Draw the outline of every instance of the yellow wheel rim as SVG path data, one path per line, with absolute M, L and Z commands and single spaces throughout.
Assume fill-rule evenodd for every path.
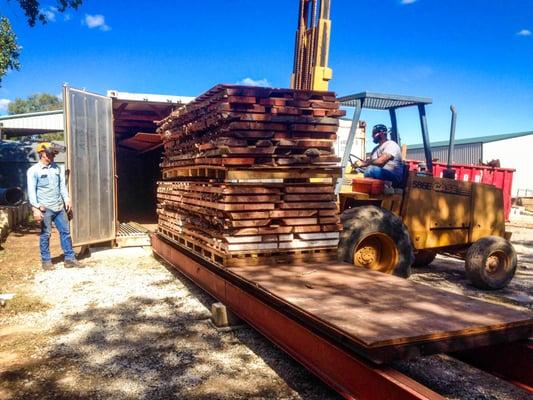
M 509 262 L 508 258 L 504 252 L 500 251 L 496 251 L 492 253 L 487 258 L 485 262 L 485 270 L 488 275 L 497 278 L 506 274 L 506 271 L 508 267 Z
M 353 262 L 356 267 L 392 274 L 393 273 L 398 261 L 398 251 L 396 246 L 392 239 L 387 235 L 380 233 L 374 233 L 367 236 L 361 240 L 354 250 Z

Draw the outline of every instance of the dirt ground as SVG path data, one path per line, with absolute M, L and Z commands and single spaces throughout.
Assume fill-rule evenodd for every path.
M 10 235 L 0 251 L 0 293 L 14 293 L 15 297 L 0 309 L 0 399 L 156 399 L 165 398 L 188 399 L 339 399 L 337 395 L 306 370 L 248 326 L 229 332 L 217 331 L 209 322 L 210 308 L 214 300 L 168 266 L 155 259 L 148 248 L 93 249 L 90 257 L 83 260 L 85 269 L 64 269 L 60 256 L 54 259 L 58 270 L 47 272 L 40 271 L 37 231 L 30 228 Z M 527 399 L 529 395 L 510 384 L 445 355 L 437 355 L 394 364 L 396 368 L 450 399 Z M 514 232 L 513 241 L 519 254 L 519 269 L 515 279 L 508 288 L 497 292 L 479 292 L 466 282 L 461 261 L 440 257 L 428 268 L 417 270 L 410 279 L 490 301 L 504 302 L 533 309 L 533 229 L 510 227 Z M 52 239 L 53 255 L 61 254 L 55 232 Z

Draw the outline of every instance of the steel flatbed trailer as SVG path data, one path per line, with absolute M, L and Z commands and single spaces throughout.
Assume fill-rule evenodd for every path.
M 157 234 L 152 236 L 152 246 L 155 253 L 165 260 L 323 380 L 345 398 L 374 399 L 441 399 L 440 395 L 385 364 L 391 361 L 412 358 L 425 354 L 457 352 L 466 356 L 476 348 L 523 340 L 533 335 L 533 314 L 509 307 L 492 304 L 435 289 L 388 275 L 356 269 L 347 264 L 311 264 L 244 267 L 228 269 L 214 265 L 172 239 Z M 522 379 L 518 383 L 527 390 L 530 380 L 509 370 L 511 380 Z M 532 352 L 523 352 L 522 365 L 533 365 Z

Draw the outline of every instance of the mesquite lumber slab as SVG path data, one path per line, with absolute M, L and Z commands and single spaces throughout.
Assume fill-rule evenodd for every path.
M 224 85 L 217 85 L 191 103 L 173 112 L 159 123 L 158 132 L 164 141 L 164 152 L 161 166 L 163 181 L 159 182 L 157 192 L 159 223 L 159 233 L 204 257 L 223 266 L 252 265 L 268 260 L 275 264 L 281 256 L 290 256 L 293 260 L 318 261 L 334 258 L 341 228 L 334 191 L 335 178 L 340 175 L 339 160 L 333 149 L 340 118 L 344 115 L 334 93 Z

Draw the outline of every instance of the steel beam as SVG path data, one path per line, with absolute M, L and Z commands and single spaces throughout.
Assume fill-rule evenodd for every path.
M 433 174 L 433 168 L 432 151 L 430 142 L 429 137 L 427 121 L 425 106 L 424 104 L 419 104 L 418 107 L 419 111 L 419 115 L 422 133 L 424 149 L 425 154 L 427 171 L 431 174 Z
M 355 100 L 354 112 L 352 122 L 341 162 L 341 177 L 337 181 L 335 190 L 335 194 L 339 194 L 343 184 L 345 173 L 346 167 L 350 159 L 350 155 L 353 145 L 355 136 L 358 128 L 363 105 L 363 100 Z
M 156 235 L 152 235 L 152 245 L 154 252 L 199 286 L 223 303 L 233 312 L 302 364 L 345 398 L 352 399 L 443 399 L 443 397 L 403 374 L 389 367 L 373 365 L 341 349 L 326 339 L 316 334 L 241 288 L 236 286 L 179 250 Z
M 452 356 L 487 372 L 497 375 L 531 393 L 533 393 L 533 339 L 527 341 L 484 347 L 451 354 Z
M 399 139 L 399 134 L 397 121 L 396 110 L 392 107 L 389 111 L 391 123 L 391 139 L 399 145 L 401 146 L 401 143 Z

